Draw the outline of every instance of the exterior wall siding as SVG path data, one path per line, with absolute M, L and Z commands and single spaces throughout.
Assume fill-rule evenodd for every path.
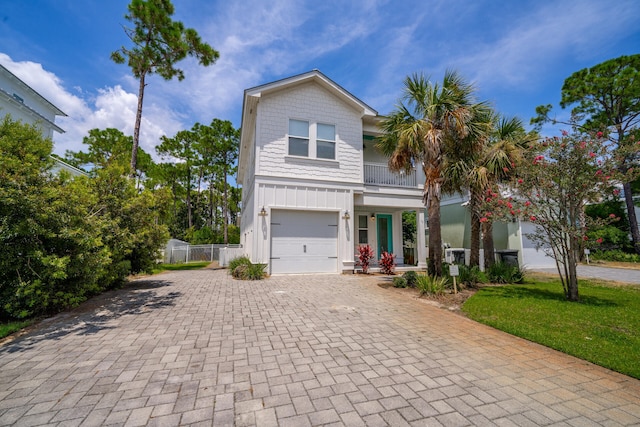
M 0 70 L 0 119 L 9 113 L 13 120 L 36 125 L 39 127 L 44 137 L 52 139 L 53 133 L 56 128 L 54 124 L 56 116 L 59 113 L 56 107 L 49 103 L 30 87 L 25 84 L 20 82 L 18 78 L 3 67 Z M 22 100 L 18 100 L 14 95 L 18 96 Z
M 308 83 L 261 99 L 258 107 L 257 142 L 257 168 L 258 174 L 267 176 L 315 179 L 342 182 L 362 183 L 362 121 L 359 113 L 314 83 Z M 301 158 L 287 155 L 288 147 L 288 127 L 290 118 L 330 124 L 334 124 L 336 129 L 336 161 L 315 159 L 315 153 L 310 153 L 310 158 Z

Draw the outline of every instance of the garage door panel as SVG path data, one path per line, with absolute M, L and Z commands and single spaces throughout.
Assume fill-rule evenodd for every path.
M 304 257 L 272 258 L 272 272 L 277 274 L 280 273 L 314 273 L 335 272 L 337 267 L 337 258 L 317 257 L 311 257 L 307 256 Z M 300 266 L 304 266 L 303 270 Z
M 323 255 L 337 257 L 336 239 L 302 238 L 274 238 L 273 241 L 272 257 L 292 256 L 305 255 L 314 256 Z
M 300 273 L 337 272 L 337 212 L 320 212 L 272 210 L 271 231 L 271 251 L 272 273 Z

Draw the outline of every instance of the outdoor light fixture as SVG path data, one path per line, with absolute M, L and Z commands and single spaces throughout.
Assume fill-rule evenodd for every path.
M 258 215 L 263 217 L 267 216 L 267 213 L 264 207 L 265 206 L 263 206 Z
M 370 219 L 371 217 L 371 221 L 375 221 L 376 220 L 375 213 L 372 213 Z
M 345 210 L 345 212 L 342 218 L 346 220 L 349 220 L 350 219 L 350 215 L 348 210 Z

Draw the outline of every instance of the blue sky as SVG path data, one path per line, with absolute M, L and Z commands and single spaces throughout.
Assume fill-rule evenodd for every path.
M 454 69 L 476 84 L 478 99 L 490 101 L 504 115 L 518 116 L 528 123 L 537 105 L 550 103 L 557 105 L 563 80 L 573 72 L 622 55 L 640 52 L 640 7 L 636 0 L 507 0 L 351 1 L 257 0 L 173 0 L 176 10 L 174 18 L 193 28 L 221 54 L 217 63 L 205 69 L 190 59 L 179 64 L 187 77 L 181 82 L 150 78 L 145 95 L 141 144 L 152 155 L 161 135 L 173 136 L 178 130 L 189 128 L 196 122 L 208 123 L 214 118 L 230 120 L 239 127 L 244 89 L 317 68 L 383 115 L 391 111 L 401 93 L 403 78 L 415 72 L 423 72 L 435 81 L 441 80 L 446 69 Z M 123 31 L 128 0 L 0 0 L 0 62 L 69 115 L 56 121 L 67 133 L 54 136 L 55 153 L 82 149 L 81 141 L 90 129 L 114 127 L 132 135 L 138 85 L 125 65 L 116 65 L 109 58 L 111 52 L 129 43 Z

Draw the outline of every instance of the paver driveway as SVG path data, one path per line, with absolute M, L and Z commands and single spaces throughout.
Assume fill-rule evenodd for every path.
M 492 329 L 376 285 L 357 276 L 305 276 L 275 277 L 259 282 L 234 281 L 223 271 L 202 270 L 170 273 L 137 282 L 131 288 L 111 294 L 105 305 L 53 320 L 36 332 L 0 347 L 0 425 L 211 425 L 446 425 L 572 425 L 640 425 L 640 382 Z

